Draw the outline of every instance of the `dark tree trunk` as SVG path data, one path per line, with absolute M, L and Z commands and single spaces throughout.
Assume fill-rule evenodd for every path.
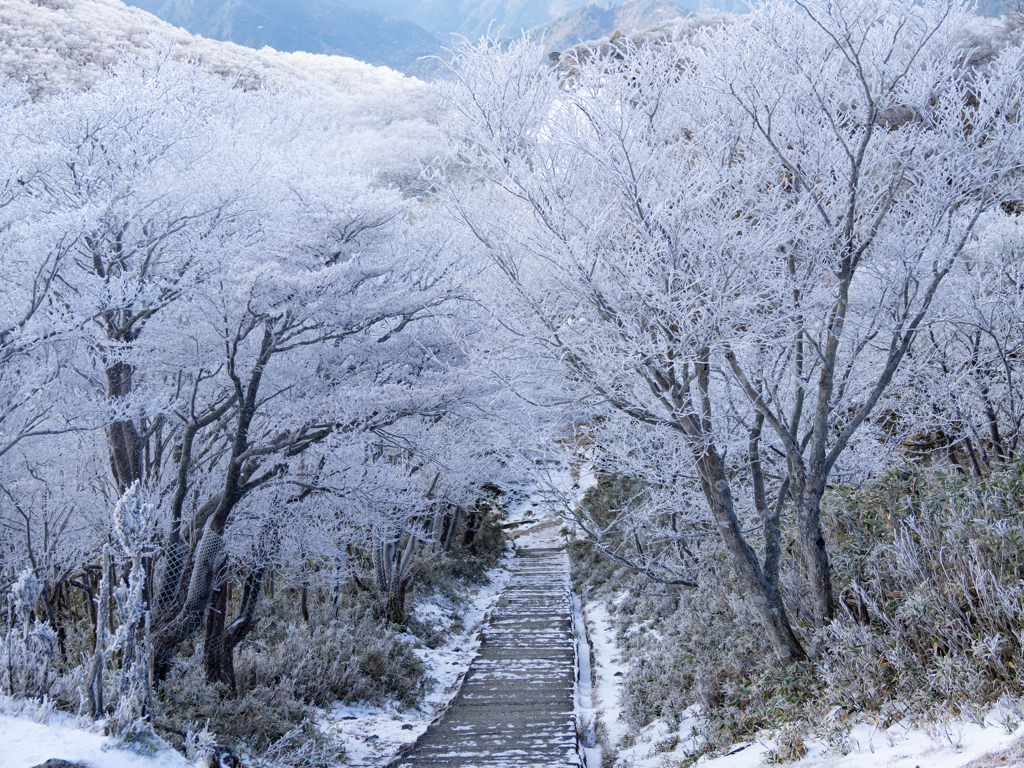
M 242 598 L 237 616 L 228 624 L 226 620 L 227 609 L 231 601 L 232 581 L 228 582 L 222 590 L 224 597 L 219 599 L 217 591 L 211 598 L 211 608 L 207 618 L 204 657 L 206 675 L 209 682 L 220 682 L 228 685 L 233 693 L 237 692 L 236 679 L 233 662 L 233 651 L 257 624 L 257 610 L 264 583 L 272 572 L 271 562 L 277 546 L 277 539 L 273 532 L 273 525 L 269 523 L 262 528 L 260 536 L 261 545 L 257 557 L 258 564 L 250 569 L 243 582 Z M 215 610 L 219 612 L 219 616 L 211 621 Z
M 388 592 L 386 600 L 386 615 L 389 622 L 402 626 L 405 622 L 405 605 L 407 590 L 411 577 L 406 574 L 392 590 Z
M 701 455 L 697 457 L 702 487 L 731 560 L 733 570 L 739 581 L 744 594 L 752 603 L 777 654 L 786 663 L 807 659 L 807 655 L 792 629 L 779 590 L 765 576 L 756 554 L 744 538 L 735 511 L 724 460 L 711 446 L 705 446 Z
M 204 667 L 207 681 L 211 683 L 222 682 L 226 684 L 234 691 L 235 686 L 233 667 L 230 663 L 230 651 L 227 655 L 229 662 L 225 664 L 223 643 L 225 631 L 226 616 L 230 600 L 231 582 L 227 578 L 226 568 L 218 569 L 217 577 L 219 585 L 213 591 L 206 617 L 204 645 Z
M 119 488 L 121 494 L 136 481 L 142 480 L 143 474 L 144 447 L 142 438 L 133 422 L 129 421 L 115 421 L 108 426 L 107 433 L 111 449 L 111 462 Z M 128 363 L 118 362 L 107 369 L 108 397 L 113 403 L 131 394 L 133 369 Z
M 255 608 L 258 600 L 252 600 L 252 610 L 246 610 L 246 600 L 243 599 L 242 613 L 228 625 L 225 616 L 230 600 L 230 584 L 213 594 L 207 621 L 204 648 L 204 667 L 207 681 L 211 683 L 222 683 L 228 686 L 232 693 L 237 693 L 237 684 L 233 661 L 233 652 L 237 646 L 256 625 Z M 248 595 L 249 585 L 247 580 L 245 595 Z
M 802 551 L 810 585 L 815 626 L 822 627 L 834 619 L 836 604 L 826 544 L 821 526 L 820 504 L 823 492 L 815 490 L 802 500 L 801 509 L 798 510 L 798 525 Z
M 463 542 L 463 546 L 472 554 L 477 554 L 477 535 L 482 515 L 475 508 L 469 515 L 466 524 L 466 531 Z
M 213 592 L 214 575 L 223 562 L 224 548 L 222 536 L 208 523 L 197 548 L 185 598 L 181 608 L 173 618 L 155 631 L 152 640 L 152 649 L 156 679 L 163 680 L 169 672 L 176 646 L 190 637 L 203 626 Z
M 443 548 L 445 552 L 450 552 L 454 545 L 461 521 L 462 507 L 456 506 L 451 518 L 450 524 L 446 532 Z
M 263 479 L 248 481 L 249 474 L 243 474 L 243 456 L 248 448 L 248 432 L 257 409 L 258 393 L 264 367 L 272 355 L 274 336 L 269 326 L 265 326 L 259 354 L 250 379 L 244 390 L 241 381 L 234 372 L 233 358 L 228 372 L 236 386 L 238 413 L 233 442 L 222 489 L 203 509 L 215 505 L 204 526 L 202 535 L 192 560 L 187 591 L 181 608 L 174 617 L 162 625 L 153 635 L 152 646 L 155 673 L 158 679 L 164 679 L 169 671 L 177 645 L 195 634 L 203 625 L 214 589 L 215 574 L 225 560 L 223 537 L 231 513 L 247 491 L 274 476 L 274 471 L 268 472 Z

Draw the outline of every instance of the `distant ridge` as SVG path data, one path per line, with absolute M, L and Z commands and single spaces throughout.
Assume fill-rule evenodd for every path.
M 347 56 L 376 65 L 384 65 L 412 75 L 428 75 L 435 64 L 422 60 L 439 52 L 442 44 L 434 35 L 413 22 L 372 9 L 333 0 L 129 0 L 128 4 L 145 10 L 170 23 L 211 39 L 228 41 L 255 48 L 270 47 L 283 52 L 299 51 Z
M 0 78 L 26 82 L 31 97 L 42 98 L 65 91 L 86 89 L 99 78 L 110 63 L 127 53 L 147 57 L 156 47 L 171 41 L 176 47 L 175 58 L 197 61 L 209 73 L 229 78 L 246 91 L 264 87 L 316 97 L 336 114 L 339 129 L 353 137 L 350 164 L 357 173 L 375 173 L 381 182 L 406 185 L 419 174 L 420 163 L 430 161 L 442 151 L 444 138 L 437 124 L 439 106 L 436 94 L 430 85 L 385 67 L 376 67 L 351 58 L 303 53 L 283 53 L 267 48 L 256 50 L 232 43 L 196 37 L 120 0 L 1 0 L 0 5 Z
M 516 37 L 526 30 L 553 21 L 563 15 L 586 5 L 594 0 L 364 0 L 383 11 L 415 22 L 449 44 L 453 35 L 475 40 L 489 33 L 493 36 Z
M 696 9 L 666 0 L 628 0 L 622 4 L 607 6 L 593 4 L 565 15 L 548 24 L 538 26 L 530 31 L 531 37 L 540 41 L 542 37 L 546 52 L 563 51 L 581 42 L 608 37 L 618 30 L 625 34 L 659 25 L 669 20 L 687 16 Z

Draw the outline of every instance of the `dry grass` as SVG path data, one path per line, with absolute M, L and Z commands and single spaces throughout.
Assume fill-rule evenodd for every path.
M 660 588 L 607 563 L 584 541 L 570 546 L 577 585 L 585 594 L 621 599 L 612 610 L 623 655 L 633 661 L 623 683 L 623 713 L 634 730 L 662 717 L 674 726 L 686 706 L 699 703 L 706 718 L 692 755 L 713 754 L 764 729 L 786 733 L 796 747 L 780 759 L 790 759 L 808 734 L 817 732 L 827 713 L 839 724 L 867 712 L 886 722 L 972 714 L 1005 696 L 1014 699 L 1024 695 L 1024 467 L 1018 466 L 982 481 L 913 469 L 897 471 L 867 487 L 834 490 L 824 512 L 837 592 L 843 607 L 833 624 L 817 632 L 801 621 L 804 582 L 799 548 L 793 539 L 784 542 L 782 583 L 796 628 L 806 646 L 819 649 L 815 661 L 784 667 L 778 664 L 761 628 L 737 590 L 727 559 L 718 543 L 710 540 L 698 552 L 701 589 L 694 591 Z M 603 504 L 622 492 L 622 482 L 605 484 L 588 501 Z
M 998 768 L 1006 766 L 1019 766 L 1024 765 L 1024 738 L 1020 738 L 1004 749 L 993 753 L 987 754 L 966 764 L 963 768 Z

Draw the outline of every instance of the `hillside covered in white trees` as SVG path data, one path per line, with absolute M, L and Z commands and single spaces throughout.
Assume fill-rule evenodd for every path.
M 11 81 L 25 83 L 33 99 L 86 89 L 103 76 L 109 64 L 128 55 L 149 56 L 155 49 L 172 44 L 174 61 L 196 61 L 203 70 L 243 90 L 287 91 L 328 105 L 336 122 L 336 130 L 350 135 L 350 151 L 356 172 L 403 175 L 404 183 L 419 174 L 419 164 L 431 161 L 442 149 L 441 134 L 437 127 L 437 96 L 426 84 L 389 69 L 338 56 L 258 50 L 193 36 L 142 11 L 115 0 L 57 0 L 53 3 L 11 0 L 0 7 L 0 75 Z
M 496 635 L 529 645 L 500 619 L 527 557 L 570 559 L 573 585 L 558 588 L 569 716 L 570 759 L 589 768 L 715 763 L 722 768 L 813 759 L 819 764 L 866 765 L 876 737 L 911 761 L 933 748 L 945 767 L 1015 764 L 1024 712 L 1024 120 L 1024 24 L 1018 12 L 987 20 L 952 0 L 779 0 L 740 16 L 712 12 L 573 47 L 548 61 L 532 39 L 468 41 L 445 60 L 448 77 L 434 85 L 342 57 L 250 49 L 191 36 L 116 0 L 7 0 L 0 11 L 0 733 L 17 735 L 23 768 L 40 737 L 96 751 L 95 736 L 166 766 L 217 758 L 257 766 L 431 765 L 407 749 L 453 701 Z M 479 765 L 535 765 L 514 750 Z

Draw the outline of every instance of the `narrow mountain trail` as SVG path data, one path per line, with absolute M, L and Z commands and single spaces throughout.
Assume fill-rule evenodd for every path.
M 575 650 L 569 560 L 551 529 L 521 539 L 512 566 L 513 575 L 484 628 L 480 649 L 453 704 L 438 722 L 434 723 L 403 757 L 391 764 L 399 768 L 432 768 L 436 766 L 460 766 L 464 768 L 561 768 L 580 766 L 574 712 Z

